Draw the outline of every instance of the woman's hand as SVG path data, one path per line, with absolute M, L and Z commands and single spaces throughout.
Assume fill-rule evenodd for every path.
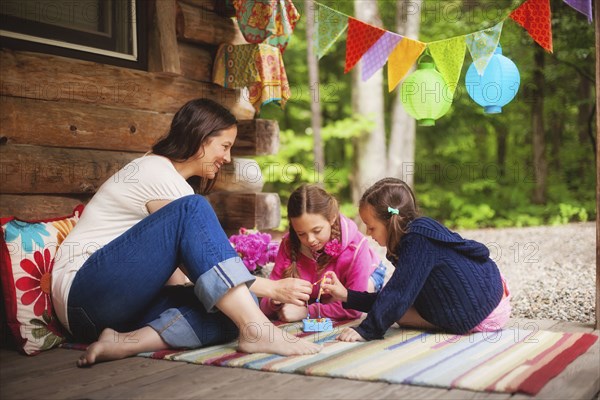
M 291 304 L 284 304 L 282 308 L 278 312 L 278 319 L 285 322 L 292 322 L 299 321 L 307 317 L 308 313 L 308 310 L 306 306 L 298 306 Z
M 333 301 L 339 301 L 346 302 L 348 295 L 348 291 L 339 280 L 336 274 L 332 270 L 325 273 L 323 281 L 321 283 L 321 289 L 324 294 L 328 294 L 332 297 Z
M 273 294 L 271 298 L 282 303 L 285 303 L 306 308 L 305 305 L 309 299 L 313 288 L 311 282 L 296 278 L 286 278 L 276 281 L 272 281 L 274 284 Z
M 336 338 L 340 341 L 351 342 L 361 341 L 362 342 L 366 341 L 357 331 L 352 328 L 347 328 Z

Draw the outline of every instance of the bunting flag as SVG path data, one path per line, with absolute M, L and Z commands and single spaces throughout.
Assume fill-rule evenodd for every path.
M 348 17 L 328 7 L 315 2 L 315 40 L 316 52 L 318 59 L 322 58 L 330 48 L 346 30 L 348 26 Z
M 577 11 L 587 16 L 589 23 L 592 23 L 593 19 L 592 14 L 592 0 L 563 0 L 564 2 Z
M 383 35 L 387 31 L 362 22 L 349 16 L 348 23 L 348 31 L 346 47 L 345 73 L 349 72 L 361 58 Z
M 549 52 L 553 52 L 551 21 L 551 12 L 549 0 L 527 0 L 509 15 L 513 20 L 522 26 L 537 43 Z
M 466 36 L 460 36 L 445 40 L 428 43 L 428 48 L 438 70 L 443 77 L 452 96 L 458 85 L 460 74 L 464 61 L 466 50 Z
M 414 40 L 404 37 L 389 55 L 388 60 L 388 88 L 389 92 L 393 91 L 399 83 L 409 71 L 412 66 L 426 48 L 426 44 L 422 42 Z
M 479 75 L 482 76 L 499 43 L 504 20 L 499 23 L 490 29 L 466 35 L 466 43 L 473 60 L 476 69 Z
M 390 54 L 403 38 L 402 36 L 391 32 L 386 32 L 364 55 L 362 59 L 362 80 L 365 81 L 369 79 L 373 74 L 384 66 L 387 61 Z

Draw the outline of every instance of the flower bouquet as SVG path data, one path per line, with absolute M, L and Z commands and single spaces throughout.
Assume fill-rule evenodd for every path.
M 271 234 L 263 233 L 257 230 L 249 230 L 245 228 L 240 228 L 239 234 L 231 236 L 229 239 L 234 248 L 241 258 L 244 264 L 251 273 L 255 274 L 259 273 L 266 264 L 270 262 L 274 262 L 276 256 L 279 248 L 279 243 L 271 240 Z

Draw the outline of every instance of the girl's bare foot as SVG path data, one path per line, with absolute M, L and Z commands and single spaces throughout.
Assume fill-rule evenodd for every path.
M 274 326 L 271 322 L 266 322 L 261 325 L 254 323 L 249 324 L 240 330 L 238 349 L 243 352 L 252 353 L 268 353 L 277 354 L 285 356 L 315 354 L 322 350 L 322 346 L 303 339 L 298 338 L 291 333 L 285 332 Z

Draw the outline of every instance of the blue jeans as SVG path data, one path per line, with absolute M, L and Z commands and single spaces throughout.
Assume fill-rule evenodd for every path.
M 131 331 L 146 326 L 153 327 L 168 345 L 175 348 L 194 348 L 229 341 L 238 336 L 238 330 L 232 321 L 216 309 L 215 305 L 228 290 L 242 283 L 250 286 L 255 280 L 232 247 L 212 208 L 204 197 L 197 195 L 190 195 L 174 201 L 142 220 L 123 234 L 92 254 L 75 276 L 68 298 L 68 311 L 69 327 L 75 339 L 87 342 L 95 341 L 103 329 L 108 327 L 121 332 Z M 166 282 L 180 264 L 184 266 L 194 286 L 165 287 Z
M 380 262 L 379 266 L 374 270 L 370 277 L 373 283 L 375 288 L 375 292 L 380 292 L 383 287 L 384 282 L 385 278 L 386 270 L 387 269 L 383 262 Z

